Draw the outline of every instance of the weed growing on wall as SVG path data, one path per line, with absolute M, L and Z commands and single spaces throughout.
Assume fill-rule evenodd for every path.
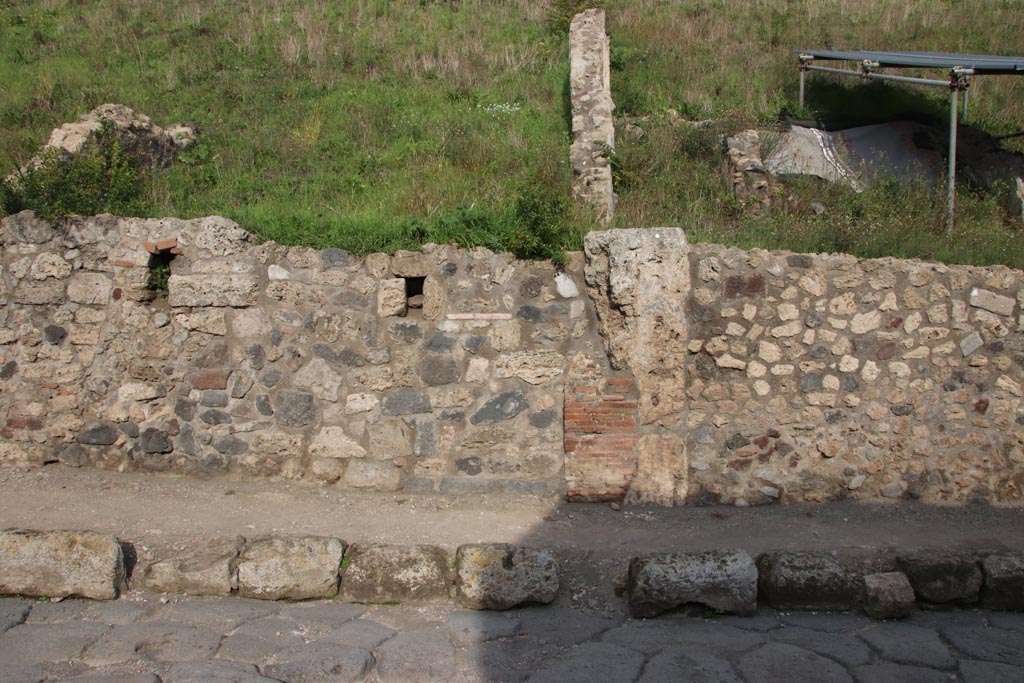
M 86 151 L 69 159 L 62 159 L 55 150 L 49 150 L 38 164 L 6 179 L 0 185 L 4 213 L 10 214 L 29 209 L 51 220 L 72 214 L 91 215 L 105 212 L 123 215 L 137 215 L 143 211 L 144 179 L 137 162 L 124 152 L 114 131 L 105 125 Z

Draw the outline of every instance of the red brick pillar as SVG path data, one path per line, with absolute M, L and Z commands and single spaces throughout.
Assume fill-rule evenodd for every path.
M 564 411 L 564 441 L 567 499 L 577 501 L 622 500 L 636 472 L 638 431 L 636 386 L 632 378 L 612 371 L 603 363 L 589 356 L 579 355 L 574 358 L 566 380 Z

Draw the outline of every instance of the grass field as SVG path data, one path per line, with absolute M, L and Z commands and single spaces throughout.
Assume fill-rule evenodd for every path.
M 162 123 L 189 122 L 201 131 L 201 144 L 172 169 L 149 182 L 144 212 L 154 215 L 227 215 L 262 236 L 287 243 L 340 246 L 358 252 L 414 247 L 425 240 L 483 245 L 533 256 L 553 255 L 560 245 L 575 249 L 593 221 L 569 203 L 566 24 L 577 0 L 181 0 L 0 0 L 0 168 L 12 169 L 29 158 L 51 129 L 104 102 L 124 103 Z M 1024 264 L 1024 236 L 992 198 L 962 191 L 957 235 L 943 238 L 944 204 L 930 189 L 884 185 L 862 195 L 805 182 L 785 190 L 794 199 L 759 219 L 743 216 L 720 180 L 717 132 L 773 121 L 783 107 L 795 109 L 797 75 L 791 50 L 813 41 L 815 47 L 931 49 L 1015 54 L 1024 28 L 1024 1 L 742 0 L 669 1 L 607 0 L 613 51 L 613 94 L 620 114 L 647 117 L 645 142 L 620 141 L 616 159 L 620 200 L 616 226 L 683 225 L 693 238 L 747 246 L 937 258 L 959 262 Z M 977 79 L 971 121 L 996 134 L 1024 128 L 1024 78 Z M 812 87 L 812 106 L 823 109 L 861 101 L 944 111 L 944 93 Z M 664 112 L 671 107 L 688 118 L 720 120 L 710 131 L 670 126 Z M 806 209 L 811 197 L 827 206 L 820 216 Z

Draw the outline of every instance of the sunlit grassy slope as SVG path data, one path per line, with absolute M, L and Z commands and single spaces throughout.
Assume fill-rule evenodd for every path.
M 225 214 L 268 239 L 364 251 L 413 247 L 423 241 L 456 241 L 544 256 L 551 241 L 575 248 L 592 221 L 569 203 L 566 19 L 580 3 L 570 0 L 181 0 L 0 0 L 0 167 L 11 170 L 30 156 L 52 128 L 106 101 L 126 104 L 162 123 L 189 122 L 201 131 L 201 145 L 149 186 L 148 213 L 184 216 Z M 1022 233 L 992 198 L 962 191 L 957 236 L 944 239 L 942 199 L 928 189 L 885 184 L 863 195 L 807 183 L 784 189 L 793 198 L 756 220 L 740 213 L 720 181 L 718 133 L 775 119 L 782 108 L 795 109 L 796 73 L 791 49 L 803 46 L 1017 53 L 1024 30 L 1024 1 L 875 0 L 608 0 L 606 6 L 613 49 L 613 93 L 621 115 L 648 117 L 644 142 L 620 141 L 617 158 L 620 203 L 616 226 L 684 225 L 695 239 L 800 250 L 835 250 L 1024 266 Z M 971 121 L 997 134 L 1024 128 L 1022 78 L 977 79 Z M 943 93 L 842 89 L 843 107 L 858 102 L 943 111 Z M 709 129 L 670 126 L 664 113 L 672 107 L 688 119 L 720 119 Z M 812 86 L 813 108 L 835 106 L 835 88 Z M 805 208 L 812 199 L 826 205 L 821 216 Z

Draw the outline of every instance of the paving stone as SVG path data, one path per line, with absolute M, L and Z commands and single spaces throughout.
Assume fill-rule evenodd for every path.
M 765 643 L 767 639 L 765 635 L 699 619 L 689 618 L 646 621 L 630 621 L 604 634 L 601 638 L 602 642 L 611 643 L 647 654 L 653 654 L 666 648 L 672 648 L 685 645 L 687 649 L 694 648 L 705 649 L 714 653 L 730 653 L 745 652 Z
M 949 673 L 934 669 L 902 665 L 885 662 L 859 667 L 853 671 L 857 683 L 948 683 L 951 679 Z
M 556 596 L 559 584 L 558 564 L 551 551 L 504 544 L 468 544 L 459 547 L 456 552 L 456 593 L 459 604 L 472 609 L 494 609 L 501 610 L 528 603 L 551 603 Z
M 479 643 L 470 648 L 460 648 L 456 653 L 457 668 L 461 677 L 456 679 L 474 683 L 486 681 L 490 683 L 520 683 L 542 666 L 542 662 L 552 655 L 551 646 L 547 649 L 533 638 L 517 637 L 512 639 Z
M 345 548 L 344 542 L 335 538 L 311 537 L 276 537 L 250 541 L 243 549 L 238 560 L 238 591 L 241 596 L 273 600 L 288 599 L 293 600 L 332 597 L 337 590 L 339 569 Z
M 848 667 L 863 665 L 869 663 L 872 658 L 872 652 L 862 641 L 852 635 L 840 633 L 830 633 L 795 627 L 786 627 L 770 633 L 770 637 L 773 641 L 786 643 L 800 647 L 837 661 Z
M 733 616 L 726 616 L 717 620 L 720 624 L 751 631 L 766 632 L 783 627 L 777 614 L 769 610 L 763 610 L 756 615 L 747 617 Z
M 743 683 L 730 663 L 723 659 L 701 652 L 686 653 L 672 652 L 665 652 L 653 657 L 646 665 L 637 683 L 663 683 L 667 681 L 685 681 L 689 683 Z
M 1020 632 L 1024 632 L 1024 614 L 994 612 L 986 615 L 987 620 L 995 627 L 1012 630 Z
M 318 639 L 320 641 L 348 645 L 369 650 L 375 649 L 382 643 L 395 635 L 397 631 L 376 621 L 365 619 L 356 619 L 329 631 Z
M 529 683 L 617 683 L 636 680 L 643 669 L 644 657 L 640 653 L 615 645 L 604 643 L 586 643 L 573 649 L 555 663 L 536 672 L 527 679 Z
M 340 599 L 350 602 L 383 604 L 390 603 L 413 604 L 446 601 L 448 597 L 450 559 L 441 547 L 425 545 L 405 546 L 374 544 L 354 546 L 346 553 L 346 565 L 341 580 Z
M 217 652 L 216 658 L 247 662 L 262 662 L 276 652 L 289 646 L 302 644 L 306 642 L 304 629 L 301 625 L 291 620 L 278 617 L 267 617 L 244 623 L 223 639 Z
M 178 623 L 153 621 L 115 627 L 89 647 L 82 655 L 83 661 L 90 666 L 96 667 L 120 664 L 142 658 L 168 663 L 212 658 L 221 639 L 221 633 Z
M 402 632 L 424 628 L 434 628 L 440 626 L 441 616 L 446 608 L 440 607 L 432 609 L 419 606 L 413 606 L 391 605 L 392 606 L 374 606 L 370 608 L 364 618 L 373 620 L 398 631 Z
M 880 656 L 893 662 L 934 668 L 949 669 L 955 666 L 955 659 L 950 651 L 940 640 L 935 631 L 904 623 L 884 623 L 858 633 Z
M 944 629 L 956 626 L 966 626 L 974 628 L 987 628 L 990 624 L 990 619 L 995 613 L 970 610 L 935 610 L 931 611 L 917 611 L 907 619 L 907 623 L 935 630 L 941 633 Z
M 161 679 L 158 675 L 151 673 L 139 673 L 137 674 L 98 674 L 68 679 L 62 679 L 59 681 L 51 681 L 51 683 L 161 683 Z
M 8 662 L 2 654 L 0 654 L 0 671 L 4 676 L 6 680 L 19 683 L 42 683 L 45 679 L 42 666 L 35 664 L 24 664 Z
M 87 619 L 89 608 L 96 603 L 90 601 L 75 599 L 68 599 L 57 601 L 38 601 L 33 603 L 32 608 L 24 623 L 58 623 L 68 621 Z
M 377 676 L 382 683 L 412 683 L 447 682 L 455 672 L 455 654 L 453 646 L 446 633 L 433 629 L 420 629 L 397 635 L 380 646 L 378 650 Z
M 170 672 L 163 683 L 267 683 L 278 680 L 261 676 L 255 666 L 251 664 L 218 660 L 211 661 L 178 663 L 171 667 Z
M 650 555 L 632 558 L 629 564 L 626 587 L 626 592 L 630 614 L 635 617 L 650 617 L 686 604 L 699 604 L 718 611 L 749 615 L 756 611 L 758 572 L 751 555 L 743 551 L 730 550 Z
M 769 643 L 742 656 L 739 661 L 739 669 L 748 683 L 777 683 L 781 681 L 813 681 L 823 683 L 841 683 L 852 682 L 852 678 L 839 664 L 807 650 L 781 643 Z
M 862 582 L 834 557 L 824 552 L 773 552 L 761 555 L 756 562 L 759 572 L 758 591 L 759 598 L 778 609 L 819 610 L 841 610 L 856 608 L 861 598 Z
M 1024 638 L 1020 633 L 996 628 L 981 629 L 959 626 L 943 629 L 943 634 L 949 643 L 963 654 L 972 659 L 1004 663 L 1024 667 Z
M 560 608 L 533 607 L 520 610 L 519 615 L 521 620 L 519 632 L 536 639 L 542 643 L 554 643 L 561 646 L 569 646 L 593 639 L 599 634 L 621 624 L 621 619 L 585 611 Z
M 16 625 L 23 623 L 28 615 L 32 605 L 30 600 L 18 598 L 0 598 L 0 633 L 1 633 Z
M 110 602 L 91 603 L 83 614 L 83 618 L 113 626 L 123 625 L 137 622 L 150 612 L 151 606 L 144 604 L 136 604 L 122 600 Z
M 286 648 L 276 653 L 263 669 L 263 674 L 269 677 L 290 683 L 337 683 L 363 680 L 369 673 L 375 660 L 368 650 L 350 646 L 332 643 L 311 643 Z
M 847 614 L 826 614 L 794 613 L 792 614 L 780 614 L 779 619 L 781 623 L 787 626 L 794 626 L 818 631 L 831 632 L 838 632 L 862 629 L 871 626 L 873 622 L 861 615 Z
M 518 615 L 506 612 L 498 613 L 470 611 L 456 611 L 448 614 L 446 619 L 450 633 L 458 644 L 467 644 L 510 637 L 516 634 L 521 622 Z
M 1007 664 L 969 660 L 961 660 L 960 665 L 960 674 L 962 683 L 1019 683 L 1024 680 L 1024 667 L 1013 666 Z
M 365 606 L 331 602 L 321 602 L 317 603 L 303 603 L 284 605 L 277 612 L 280 616 L 291 619 L 305 626 L 310 634 L 319 634 L 327 632 L 362 616 L 367 611 Z
M 58 661 L 64 661 L 76 658 L 89 646 L 95 642 L 107 632 L 109 627 L 96 622 L 82 621 L 70 621 L 65 623 L 51 624 L 23 624 L 13 627 L 0 635 L 0 672 L 6 666 L 16 664 L 29 664 Z
M 181 622 L 224 632 L 230 631 L 243 622 L 270 615 L 278 610 L 278 605 L 268 601 L 240 598 L 223 599 L 209 598 L 187 598 L 175 602 L 171 602 L 156 609 L 146 620 L 161 620 Z

